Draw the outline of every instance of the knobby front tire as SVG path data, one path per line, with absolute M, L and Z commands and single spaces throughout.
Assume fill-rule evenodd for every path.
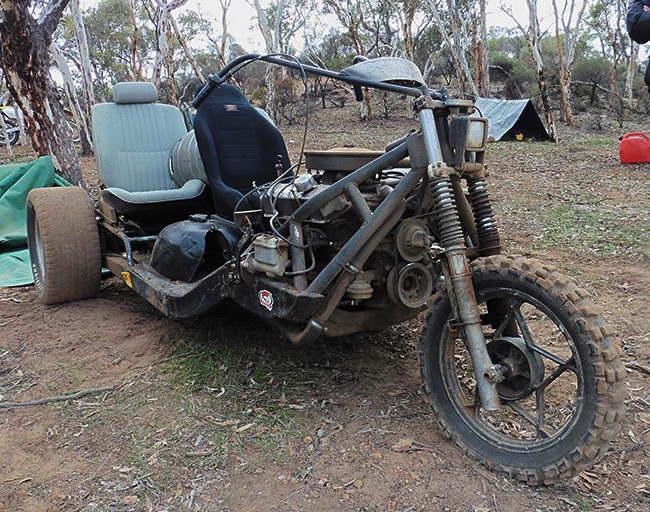
M 611 329 L 603 320 L 585 292 L 578 288 L 574 282 L 549 265 L 531 259 L 496 256 L 475 261 L 472 265 L 472 276 L 491 361 L 507 368 L 506 380 L 496 386 L 503 406 L 499 411 L 485 411 L 481 406 L 469 353 L 452 322 L 453 318 L 449 297 L 445 291 L 439 292 L 427 318 L 421 337 L 421 367 L 425 392 L 430 396 L 433 409 L 446 433 L 469 455 L 483 462 L 488 468 L 500 471 L 529 484 L 551 483 L 571 477 L 594 464 L 607 450 L 612 439 L 618 434 L 624 414 L 624 399 L 628 395 L 623 381 L 625 373 Z

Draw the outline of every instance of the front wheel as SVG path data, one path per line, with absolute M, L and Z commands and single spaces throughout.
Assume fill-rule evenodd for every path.
M 482 408 L 476 387 L 473 365 L 463 341 L 455 327 L 449 297 L 445 291 L 439 294 L 428 316 L 422 333 L 421 369 L 426 388 L 443 429 L 471 456 L 482 461 L 491 469 L 499 470 L 530 484 L 549 483 L 568 478 L 589 467 L 607 450 L 609 443 L 619 431 L 624 412 L 625 387 L 623 383 L 624 369 L 610 329 L 599 315 L 585 293 L 554 268 L 535 260 L 498 256 L 475 261 L 472 265 L 472 277 L 489 353 L 493 362 L 505 367 L 505 380 L 496 386 L 503 407 L 497 411 L 487 411 Z

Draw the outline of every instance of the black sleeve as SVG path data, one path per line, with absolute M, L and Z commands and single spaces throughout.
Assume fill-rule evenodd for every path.
M 636 1 L 629 6 L 628 12 L 626 18 L 627 30 L 629 35 L 632 40 L 640 44 L 643 44 L 650 41 L 650 11 L 645 11 L 643 7 L 649 4 L 644 0 Z

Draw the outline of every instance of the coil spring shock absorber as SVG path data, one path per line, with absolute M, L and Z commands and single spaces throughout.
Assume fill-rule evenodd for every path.
M 445 277 L 449 279 L 448 291 L 453 308 L 457 316 L 454 323 L 462 330 L 464 339 L 475 367 L 477 384 L 483 405 L 486 410 L 497 410 L 500 406 L 495 384 L 499 378 L 499 368 L 492 363 L 486 349 L 480 314 L 475 297 L 471 274 L 468 263 L 462 227 L 453 193 L 452 183 L 450 177 L 440 177 L 430 181 L 441 244 L 445 252 L 445 257 L 442 261 L 445 272 Z
M 501 253 L 501 243 L 498 229 L 495 221 L 489 196 L 487 190 L 485 178 L 480 177 L 467 178 L 469 197 L 477 230 L 479 245 L 479 253 L 484 256 L 497 255 Z
M 483 256 L 497 255 L 501 253 L 501 243 L 498 229 L 495 222 L 490 200 L 486 186 L 486 180 L 482 177 L 467 178 L 468 189 L 479 241 L 479 254 Z M 492 326 L 496 328 L 511 310 L 509 303 L 503 300 L 492 300 L 487 302 L 488 311 Z M 503 331 L 504 335 L 514 337 L 519 336 L 519 331 L 515 321 L 511 321 Z
M 430 185 L 433 197 L 434 207 L 434 211 L 436 212 L 441 244 L 443 248 L 447 249 L 460 246 L 463 247 L 463 233 L 461 224 L 458 216 L 456 204 L 453 193 L 452 184 L 449 177 L 441 177 L 431 181 Z

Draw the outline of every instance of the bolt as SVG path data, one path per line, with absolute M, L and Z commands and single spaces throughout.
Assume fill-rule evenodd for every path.
M 507 368 L 501 365 L 497 364 L 488 368 L 484 373 L 484 377 L 488 382 L 492 383 L 497 384 L 505 380 L 507 371 Z

